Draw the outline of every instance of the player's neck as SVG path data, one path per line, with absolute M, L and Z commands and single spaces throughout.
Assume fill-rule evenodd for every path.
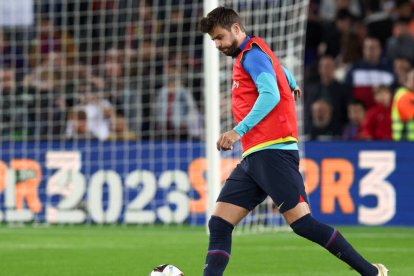
M 240 49 L 240 47 L 243 43 L 247 37 L 247 34 L 243 32 L 243 34 L 242 32 L 238 38 L 238 46 Z

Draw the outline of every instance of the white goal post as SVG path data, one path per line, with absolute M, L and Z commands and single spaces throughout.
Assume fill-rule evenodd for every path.
M 208 182 L 207 190 L 208 196 L 206 218 L 206 224 L 214 209 L 216 200 L 219 194 L 221 188 L 220 171 L 220 154 L 216 148 L 216 140 L 219 136 L 220 132 L 220 81 L 219 77 L 220 75 L 219 54 L 208 34 L 205 34 L 203 46 L 204 54 L 203 58 L 204 68 L 204 87 L 205 103 L 206 149 L 206 156 L 208 161 L 207 184 Z M 212 10 L 218 6 L 219 1 L 215 0 L 204 0 L 204 17 Z

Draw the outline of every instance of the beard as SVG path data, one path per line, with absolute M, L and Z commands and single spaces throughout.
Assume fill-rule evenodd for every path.
M 234 39 L 229 47 L 223 48 L 218 49 L 224 54 L 227 56 L 233 56 L 239 51 L 236 39 Z

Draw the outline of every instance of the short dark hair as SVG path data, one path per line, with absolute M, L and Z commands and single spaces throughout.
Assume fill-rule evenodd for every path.
M 373 89 L 374 95 L 379 92 L 382 91 L 387 90 L 390 94 L 394 93 L 392 91 L 392 88 L 389 86 L 384 84 L 380 84 L 380 85 L 374 87 Z
M 338 9 L 336 16 L 336 20 L 344 20 L 348 19 L 350 20 L 354 20 L 355 18 L 351 12 L 347 9 L 340 9 L 339 11 Z
M 73 107 L 73 108 L 69 110 L 68 115 L 68 119 L 71 120 L 77 120 L 86 121 L 87 119 L 87 114 L 84 110 L 79 107 Z
M 362 100 L 354 98 L 353 98 L 348 102 L 348 106 L 360 106 L 365 110 L 367 109 L 365 104 Z
M 241 17 L 233 9 L 224 7 L 218 7 L 213 10 L 207 14 L 207 16 L 201 19 L 199 24 L 199 28 L 201 32 L 205 33 L 209 33 L 213 31 L 215 27 L 219 26 L 227 30 L 230 30 L 233 24 L 238 23 L 242 31 L 246 31 L 245 30 Z
M 395 21 L 396 25 L 398 22 L 398 24 L 409 25 L 411 21 L 411 18 L 406 16 L 400 16 L 396 18 Z

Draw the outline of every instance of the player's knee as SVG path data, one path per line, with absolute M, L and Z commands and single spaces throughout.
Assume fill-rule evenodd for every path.
M 234 226 L 230 223 L 223 219 L 217 216 L 211 216 L 208 225 L 210 233 L 211 234 L 218 235 L 222 234 L 221 235 L 231 234 L 234 228 Z
M 295 233 L 301 236 L 307 236 L 310 231 L 312 231 L 314 225 L 314 221 L 310 214 L 308 214 L 304 216 L 292 223 L 290 226 Z

